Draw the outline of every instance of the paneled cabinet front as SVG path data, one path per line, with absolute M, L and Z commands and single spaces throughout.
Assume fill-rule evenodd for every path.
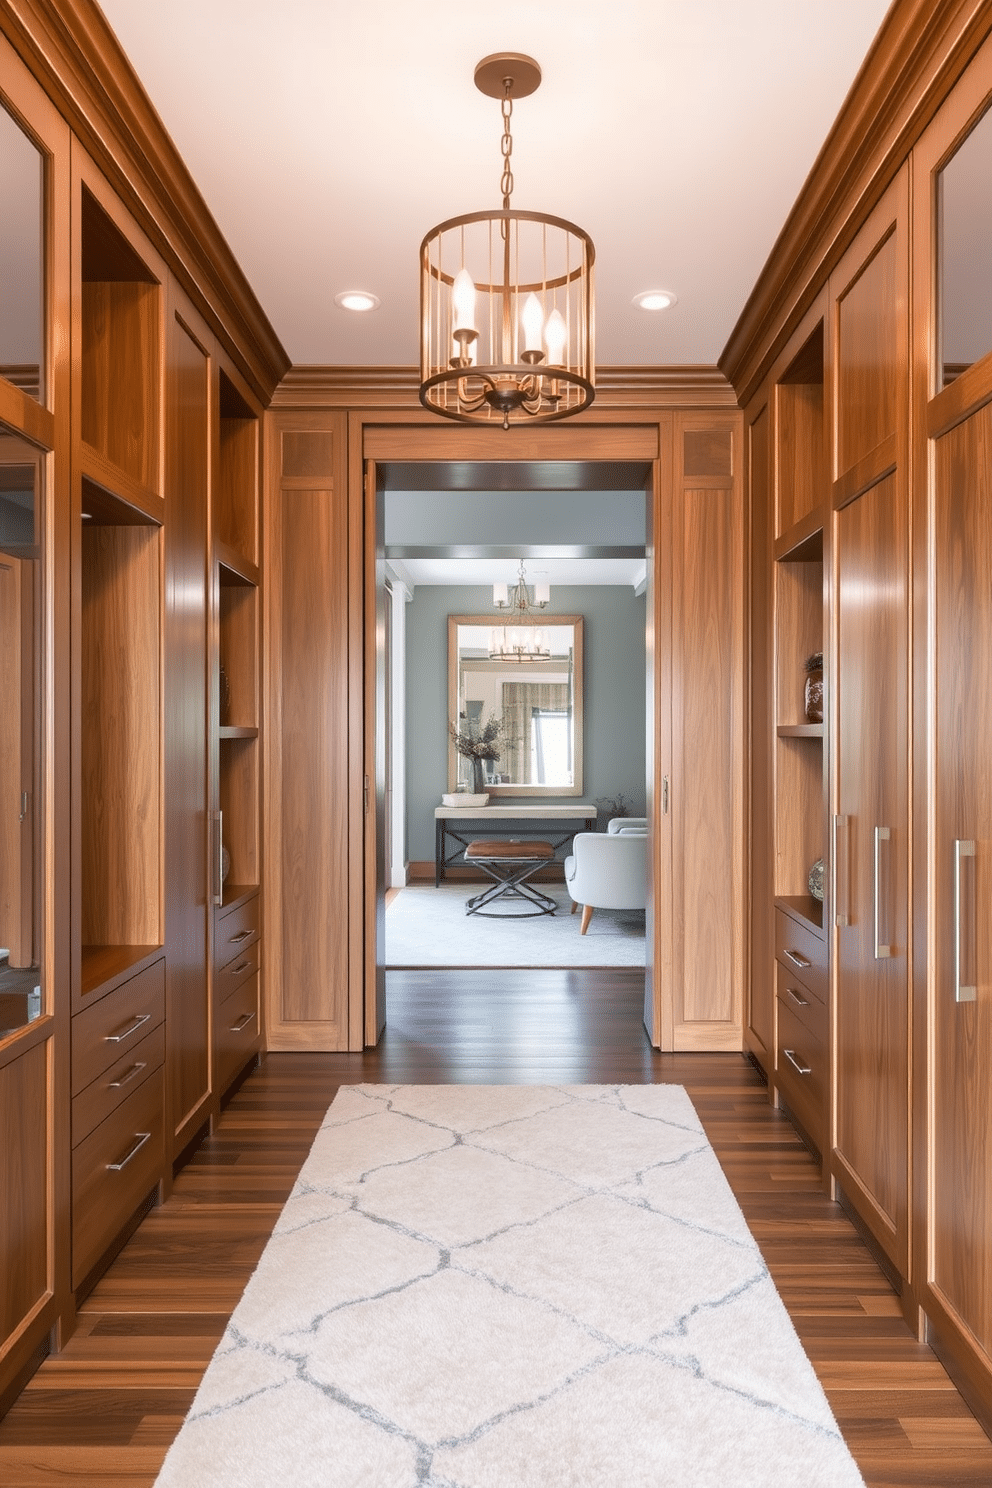
M 907 378 L 908 190 L 905 169 L 889 190 L 833 276 L 837 415 L 837 468 L 834 479 L 836 776 L 832 841 L 836 990 L 835 1012 L 836 1102 L 831 1172 L 900 1274 L 909 1276 L 910 1044 L 909 927 L 909 585 L 907 449 Z
M 164 1137 L 165 963 L 162 959 L 100 996 L 72 1019 L 72 1286 L 78 1289 L 161 1178 L 165 1153 Z

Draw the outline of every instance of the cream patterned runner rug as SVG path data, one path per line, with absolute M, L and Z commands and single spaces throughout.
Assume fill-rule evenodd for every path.
M 160 1474 L 158 1488 L 678 1488 L 853 1488 L 863 1483 L 688 1097 L 679 1086 L 360 1086 L 340 1090 Z

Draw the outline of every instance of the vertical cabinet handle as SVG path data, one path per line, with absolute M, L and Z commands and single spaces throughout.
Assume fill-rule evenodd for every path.
M 667 775 L 663 777 L 662 790 L 662 806 L 663 814 L 667 815 L 669 811 L 669 778 Z
M 213 813 L 215 838 L 213 846 L 214 882 L 213 903 L 217 906 L 221 906 L 223 902 L 223 871 L 222 864 L 223 842 L 223 810 L 218 810 Z
M 876 826 L 874 832 L 873 875 L 873 914 L 874 936 L 874 956 L 876 960 L 890 958 L 893 954 L 892 944 L 882 941 L 881 915 L 882 843 L 891 841 L 891 832 L 888 827 Z
M 954 844 L 954 979 L 955 1001 L 959 1003 L 974 1002 L 977 998 L 977 977 L 968 978 L 966 967 L 966 941 L 972 940 L 972 935 L 967 932 L 963 922 L 967 907 L 969 928 L 973 934 L 974 921 L 974 884 L 972 875 L 972 891 L 966 907 L 963 882 L 964 870 L 963 865 L 964 859 L 975 859 L 976 845 L 974 840 L 955 839 Z M 967 965 L 971 965 L 971 957 L 967 956 Z
M 849 884 L 849 817 L 845 815 L 835 815 L 833 819 L 832 884 L 832 899 L 835 927 L 847 927 L 850 923 L 848 902 Z M 842 833 L 844 841 L 843 858 L 840 849 L 840 840 Z

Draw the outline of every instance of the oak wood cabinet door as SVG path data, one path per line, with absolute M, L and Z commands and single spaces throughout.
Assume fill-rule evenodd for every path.
M 879 203 L 831 278 L 835 404 L 833 501 L 835 550 L 835 758 L 832 859 L 835 975 L 832 1175 L 902 1277 L 909 1277 L 910 1091 L 909 858 L 910 854 L 909 719 L 908 316 L 908 173 L 904 168 Z
M 928 1280 L 931 1297 L 950 1320 L 973 1361 L 989 1375 L 992 1364 L 992 934 L 992 764 L 987 725 L 992 709 L 992 662 L 988 640 L 992 632 L 992 404 L 988 403 L 936 441 L 933 559 L 934 568 L 935 706 L 933 830 L 930 867 L 935 905 L 931 1020 L 931 1244 Z
M 889 475 L 839 512 L 836 521 L 838 639 L 836 684 L 838 719 L 838 815 L 835 820 L 837 953 L 835 1020 L 837 1094 L 834 1173 L 894 1264 L 908 1274 L 909 987 L 908 968 L 908 622 L 907 513 L 895 475 Z

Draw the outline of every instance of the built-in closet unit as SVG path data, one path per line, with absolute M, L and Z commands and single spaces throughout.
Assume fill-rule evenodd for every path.
M 992 312 L 987 291 L 992 235 L 987 209 L 992 139 L 992 9 L 984 4 L 923 5 L 895 4 L 723 359 L 745 407 L 752 544 L 752 878 L 750 982 L 745 1045 L 769 1076 L 770 1092 L 822 1156 L 824 1180 L 852 1213 L 896 1283 L 906 1316 L 932 1342 L 986 1425 L 992 1428 L 992 1190 L 986 1157 L 992 1136 L 992 931 L 989 927 L 992 775 L 981 721 L 992 690 L 992 481 Z M 802 660 L 823 652 L 824 724 L 803 718 Z M 807 873 L 823 858 L 823 902 L 810 899 Z
M 226 1091 L 263 1046 L 259 968 L 261 861 L 260 416 L 286 360 L 95 6 L 75 3 L 0 13 L 0 126 L 6 160 L 24 156 L 2 210 L 26 207 L 18 282 L 0 291 L 37 304 L 34 342 L 9 312 L 0 317 L 0 661 L 5 701 L 0 795 L 0 1072 L 0 1409 L 50 1345 L 72 1331 L 76 1304 L 217 1114 Z

